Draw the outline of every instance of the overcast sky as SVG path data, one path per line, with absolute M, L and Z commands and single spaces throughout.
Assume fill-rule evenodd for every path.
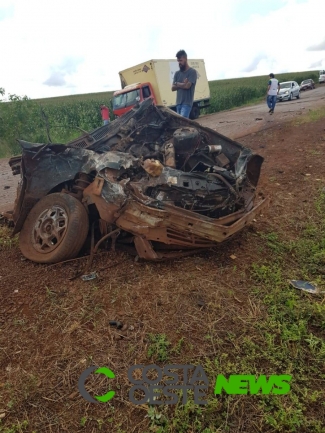
M 151 59 L 173 59 L 178 49 L 186 49 L 189 58 L 204 58 L 209 80 L 259 75 L 284 72 L 325 69 L 325 0 L 189 0 L 182 2 L 171 0 L 17 0 L 0 0 L 0 87 L 4 87 L 7 92 L 36 98 L 113 90 L 120 88 L 118 72 L 126 68 Z

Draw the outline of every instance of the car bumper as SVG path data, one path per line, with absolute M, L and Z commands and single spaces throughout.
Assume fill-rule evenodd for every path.
M 195 249 L 210 248 L 228 239 L 240 231 L 246 226 L 254 221 L 256 217 L 269 207 L 270 201 L 268 197 L 261 196 L 258 203 L 253 206 L 251 210 L 247 211 L 243 209 L 233 214 L 214 220 L 203 216 L 199 216 L 193 212 L 177 208 L 171 205 L 166 205 L 164 210 L 157 209 L 145 205 L 134 200 L 126 205 L 116 221 L 116 225 L 120 228 L 135 235 L 136 236 L 135 243 L 139 257 L 149 260 L 154 260 L 167 257 L 166 253 L 153 251 L 147 242 L 158 241 L 168 245 L 178 246 L 180 248 L 190 248 Z
M 288 100 L 290 96 L 289 94 L 284 94 L 280 95 L 277 95 L 277 101 Z

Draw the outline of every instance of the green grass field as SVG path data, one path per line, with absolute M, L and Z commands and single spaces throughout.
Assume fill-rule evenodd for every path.
M 81 132 L 79 128 L 89 131 L 101 125 L 101 118 L 98 105 L 103 104 L 109 105 L 113 92 L 96 93 L 30 100 L 23 100 L 19 98 L 9 103 L 0 103 L 0 157 L 7 157 L 20 153 L 20 148 L 16 140 L 18 138 L 34 142 L 44 143 L 49 142 L 46 125 L 49 124 L 49 135 L 52 142 L 65 143 L 79 136 Z M 264 76 L 222 80 L 210 81 L 210 107 L 205 110 L 203 114 L 218 112 L 258 101 L 265 96 L 268 77 Z M 308 71 L 304 72 L 295 72 L 277 75 L 277 78 L 281 81 L 293 80 L 299 83 L 306 78 L 311 78 L 317 81 L 318 75 L 317 71 Z

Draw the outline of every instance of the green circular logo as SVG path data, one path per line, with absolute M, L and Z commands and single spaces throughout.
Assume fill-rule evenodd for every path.
M 94 395 L 95 399 L 89 394 L 85 388 L 85 382 L 89 375 L 93 372 L 96 374 L 104 374 L 107 378 L 111 379 L 115 378 L 115 375 L 109 368 L 105 367 L 91 366 L 84 371 L 79 378 L 78 385 L 79 391 L 84 398 L 91 403 L 106 402 L 112 399 L 115 395 L 115 391 L 110 390 L 105 394 L 100 396 Z

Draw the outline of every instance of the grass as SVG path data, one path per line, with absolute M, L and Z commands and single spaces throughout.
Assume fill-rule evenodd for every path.
M 7 103 L 0 103 L 0 158 L 20 154 L 20 148 L 16 141 L 17 137 L 27 141 L 43 143 L 48 142 L 47 121 L 49 126 L 49 132 L 52 142 L 65 143 L 81 135 L 80 128 L 87 131 L 94 129 L 102 124 L 99 108 L 100 104 L 109 105 L 114 92 L 97 93 L 30 100 L 21 100 L 17 96 L 13 102 Z M 202 111 L 203 114 L 214 113 L 219 111 L 226 110 L 260 101 L 265 96 L 268 78 L 264 76 L 210 81 L 210 107 Z M 318 76 L 316 71 L 306 71 L 281 74 L 276 77 L 281 81 L 292 80 L 299 82 L 310 77 L 317 81 Z M 112 111 L 111 119 L 115 118 Z
M 293 378 L 291 392 L 285 396 L 222 396 L 217 399 L 210 397 L 206 406 L 200 408 L 189 402 L 185 407 L 177 406 L 166 415 L 166 407 L 150 409 L 151 431 L 162 433 L 213 432 L 224 432 L 247 431 L 238 429 L 243 411 L 249 411 L 256 421 L 252 431 L 283 432 L 312 432 L 323 433 L 325 428 L 322 420 L 325 414 L 324 396 L 325 374 L 323 368 L 325 361 L 325 311 L 324 296 L 315 296 L 298 292 L 288 286 L 288 279 L 301 278 L 312 280 L 325 287 L 324 275 L 325 271 L 325 196 L 321 191 L 314 203 L 314 211 L 307 222 L 301 236 L 294 241 L 288 241 L 277 232 L 259 233 L 255 237 L 256 245 L 263 243 L 268 257 L 266 261 L 253 263 L 250 270 L 250 285 L 247 312 L 241 316 L 242 328 L 240 332 L 230 330 L 220 339 L 216 331 L 209 336 L 214 340 L 214 346 L 219 348 L 217 357 L 202 357 L 200 361 L 211 381 L 221 372 L 225 375 L 238 374 L 291 374 Z M 235 427 L 231 420 L 235 415 L 238 419 Z M 319 416 L 315 416 L 314 410 L 319 412 Z
M 309 109 L 307 113 L 294 120 L 293 123 L 295 125 L 300 125 L 306 123 L 315 122 L 323 118 L 325 118 L 325 107 L 321 107 L 321 108 L 313 110 Z
M 170 343 L 164 334 L 149 334 L 148 338 L 149 338 L 148 358 L 153 358 L 157 362 L 167 362 L 169 357 L 168 350 Z
M 19 238 L 18 234 L 13 237 L 11 235 L 11 231 L 5 226 L 1 226 L 0 224 L 0 248 L 5 249 L 10 249 L 18 246 Z

